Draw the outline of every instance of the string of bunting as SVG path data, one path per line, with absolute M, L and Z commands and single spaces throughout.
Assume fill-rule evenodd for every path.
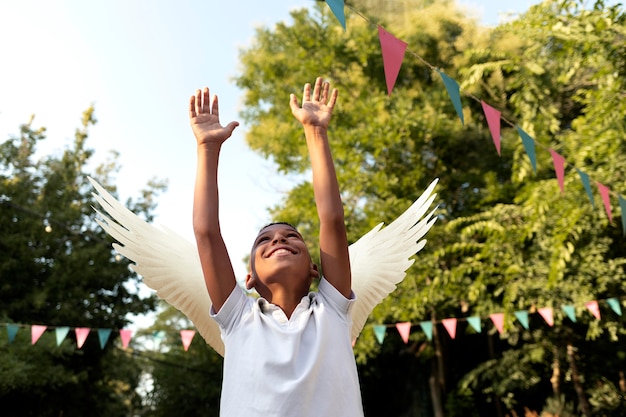
M 347 5 L 355 14 L 359 16 L 369 24 L 377 27 L 382 55 L 384 71 L 388 95 L 391 96 L 405 56 L 406 51 L 440 76 L 456 112 L 462 124 L 464 124 L 463 106 L 461 99 L 461 91 L 458 82 L 428 62 L 418 54 L 410 50 L 407 43 L 391 34 L 380 25 L 375 24 L 368 18 L 351 5 Z M 566 159 L 555 150 L 538 142 L 519 126 L 502 116 L 501 112 L 484 101 L 474 95 L 464 92 L 465 95 L 480 103 L 484 113 L 493 142 L 499 155 L 501 155 L 501 121 L 515 128 L 522 142 L 535 174 L 537 173 L 536 145 L 550 152 L 561 194 L 565 192 L 564 184 Z M 613 214 L 611 206 L 611 195 L 617 198 L 621 213 L 623 236 L 626 236 L 626 198 L 620 194 L 614 192 L 606 185 L 599 181 L 594 181 L 603 203 L 606 214 L 610 223 L 613 224 Z M 346 6 L 344 0 L 324 0 L 346 32 L 346 20 L 344 10 Z M 581 169 L 573 166 L 577 172 L 593 208 L 595 208 L 594 196 L 589 175 Z
M 440 320 L 424 321 L 417 323 L 430 342 L 432 339 L 434 325 L 441 323 L 446 330 L 448 334 L 452 339 L 456 338 L 457 326 L 459 322 L 466 321 L 476 333 L 482 333 L 482 322 L 484 318 L 477 316 L 457 318 L 447 318 Z M 388 328 L 396 328 L 402 339 L 405 344 L 408 342 L 413 323 L 409 322 L 400 322 L 393 324 L 378 324 L 372 325 L 378 343 L 382 345 Z M 621 317 L 622 313 L 620 298 L 615 297 L 604 300 L 593 300 L 585 303 L 585 307 L 593 316 L 597 320 L 601 320 L 600 303 L 602 301 L 606 303 L 615 314 Z M 501 312 L 489 314 L 489 319 L 500 334 L 504 334 L 504 322 L 505 314 Z M 554 309 L 550 307 L 537 308 L 537 312 L 550 327 L 554 327 Z M 530 326 L 529 315 L 529 310 L 519 310 L 514 312 L 515 317 L 525 330 L 529 330 Z M 561 305 L 562 310 L 572 323 L 577 323 L 576 306 L 572 304 Z
M 127 349 L 134 332 L 130 329 L 122 329 L 116 330 L 109 328 L 100 328 L 94 329 L 85 327 L 54 326 L 34 324 L 30 325 L 13 323 L 0 323 L 0 326 L 6 326 L 9 344 L 13 343 L 20 328 L 30 328 L 31 338 L 31 345 L 35 345 L 44 333 L 48 330 L 54 330 L 56 341 L 56 345 L 60 346 L 67 337 L 71 330 L 75 333 L 76 344 L 78 349 L 82 348 L 87 338 L 92 331 L 96 331 L 99 341 L 100 348 L 104 349 L 113 331 L 119 332 L 122 348 Z M 178 331 L 180 336 L 184 350 L 187 351 L 197 331 L 192 329 L 186 329 Z M 154 331 L 152 335 L 154 341 L 158 344 L 166 337 L 166 331 Z

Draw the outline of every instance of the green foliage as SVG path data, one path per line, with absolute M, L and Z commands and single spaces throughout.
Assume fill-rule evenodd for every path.
M 94 111 L 91 107 L 84 112 L 80 129 L 76 130 L 73 144 L 57 154 L 36 159 L 37 146 L 45 137 L 45 128 L 34 128 L 32 119 L 20 128 L 20 134 L 0 144 L 0 267 L 0 315 L 3 323 L 36 324 L 77 327 L 99 328 L 120 329 L 129 324 L 128 315 L 145 313 L 155 308 L 154 297 L 142 298 L 138 293 L 139 278 L 128 269 L 128 263 L 116 260 L 110 246 L 110 240 L 94 221 L 93 201 L 87 175 L 91 175 L 106 185 L 110 183 L 109 176 L 116 168 L 114 161 L 97 168 L 95 175 L 85 171 L 94 150 L 87 148 L 88 128 L 95 123 Z M 52 332 L 45 333 L 35 346 L 31 346 L 28 327 L 23 327 L 12 344 L 0 338 L 0 402 L 4 415 L 43 416 L 127 415 L 138 400 L 135 390 L 140 372 L 137 364 L 114 349 L 117 336 L 114 332 L 105 348 L 101 349 L 95 334 L 91 335 L 81 349 L 77 350 L 73 331 L 58 348 Z M 149 217 L 155 206 L 153 195 L 159 188 L 154 186 L 136 204 L 130 203 L 133 209 Z

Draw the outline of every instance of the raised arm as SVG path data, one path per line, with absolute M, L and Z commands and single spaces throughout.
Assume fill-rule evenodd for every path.
M 302 105 L 299 105 L 296 96 L 292 94 L 290 98 L 290 107 L 295 118 L 303 125 L 312 168 L 314 193 L 320 224 L 320 233 L 319 237 L 321 264 L 325 279 L 348 299 L 351 293 L 351 274 L 343 207 L 330 147 L 328 140 L 327 130 L 338 95 L 337 89 L 330 90 L 330 84 L 317 77 L 313 90 L 308 82 L 304 87 Z
M 189 110 L 190 123 L 197 142 L 197 169 L 194 194 L 193 213 L 193 227 L 202 268 L 207 288 L 215 311 L 220 309 L 236 285 L 236 281 L 233 268 L 224 242 L 221 233 L 219 218 L 218 180 L 217 178 L 219 155 L 222 144 L 230 137 L 234 129 L 238 126 L 238 122 L 232 122 L 223 128 L 219 121 L 219 109 L 217 96 L 213 96 L 212 103 L 210 99 L 209 89 L 205 87 L 203 91 L 197 90 L 195 95 L 190 97 Z

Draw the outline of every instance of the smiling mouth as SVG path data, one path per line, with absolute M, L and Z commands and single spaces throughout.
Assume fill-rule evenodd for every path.
M 280 248 L 280 249 L 275 250 L 269 254 L 268 258 L 271 257 L 278 257 L 291 255 L 294 253 L 293 252 L 289 250 L 284 248 Z

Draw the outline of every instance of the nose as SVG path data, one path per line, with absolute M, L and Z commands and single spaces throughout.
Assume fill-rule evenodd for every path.
M 272 243 L 275 244 L 280 242 L 282 243 L 287 241 L 286 237 L 282 232 L 278 232 L 273 236 Z

